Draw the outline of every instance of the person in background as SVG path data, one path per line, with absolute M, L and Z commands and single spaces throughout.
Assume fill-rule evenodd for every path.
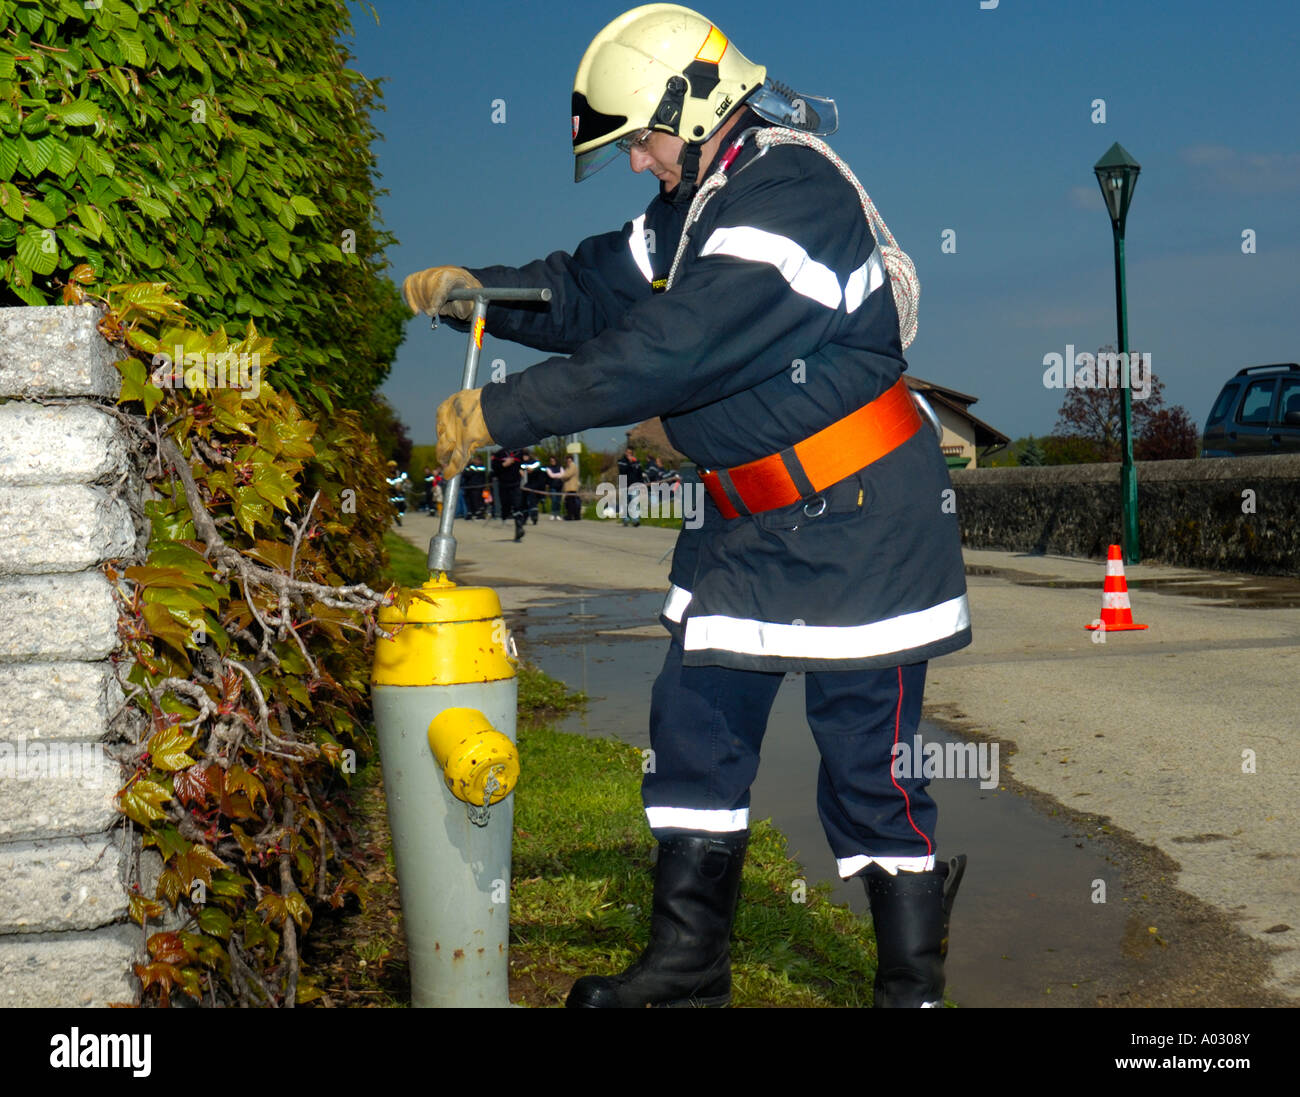
M 562 482 L 565 474 L 556 455 L 552 455 L 549 459 L 544 471 L 548 479 L 548 489 L 551 502 L 551 520 L 561 520 L 561 513 L 563 496 L 562 491 Z
M 627 493 L 622 525 L 640 526 L 640 505 L 641 493 L 633 490 L 634 486 L 645 482 L 642 468 L 632 447 L 628 446 L 623 457 L 618 460 L 618 471 L 621 478 L 625 478 L 625 485 Z
M 476 455 L 464 468 L 461 481 L 463 498 L 467 511 L 467 518 L 485 520 L 488 516 L 486 496 L 491 497 L 487 488 L 488 474 L 487 463 Z
M 440 470 L 434 472 L 430 495 L 432 504 L 430 514 L 440 517 L 444 498 L 444 483 Z
M 524 480 L 523 465 L 527 454 L 527 450 L 509 450 L 501 449 L 493 456 L 492 466 L 499 488 L 499 513 L 502 520 L 512 517 L 515 525 L 514 541 L 519 542 L 524 538 L 526 515 L 523 493 Z
M 389 490 L 389 500 L 395 509 L 397 523 L 400 527 L 406 511 L 407 501 L 407 493 L 410 487 L 410 479 L 406 472 L 398 470 L 398 466 L 395 460 L 387 461 L 388 475 L 386 480 Z
M 434 514 L 434 491 L 436 480 L 434 470 L 429 466 L 425 466 L 423 472 L 423 482 L 424 496 L 421 509 L 430 515 Z
M 539 521 L 539 508 L 549 492 L 549 480 L 539 458 L 525 451 L 525 459 L 520 467 L 525 477 L 523 487 L 524 495 L 523 502 L 526 515 L 534 526 Z
M 579 497 L 580 471 L 576 455 L 568 455 L 561 484 L 565 510 L 564 519 L 574 521 L 581 519 L 581 509 Z

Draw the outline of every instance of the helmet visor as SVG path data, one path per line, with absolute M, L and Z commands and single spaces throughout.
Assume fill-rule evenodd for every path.
M 769 79 L 746 100 L 747 105 L 763 118 L 777 125 L 795 129 L 819 136 L 829 136 L 838 129 L 838 111 L 835 101 L 830 98 L 798 93 L 775 81 Z
M 575 182 L 581 182 L 597 172 L 621 155 L 621 150 L 617 141 L 611 141 L 606 144 L 575 155 Z

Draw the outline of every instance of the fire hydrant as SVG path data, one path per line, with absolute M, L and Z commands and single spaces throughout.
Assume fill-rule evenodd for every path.
M 413 1007 L 508 1006 L 508 944 L 513 800 L 509 797 L 520 775 L 515 740 L 517 696 L 516 656 L 496 592 L 486 587 L 460 586 L 451 580 L 456 543 L 452 533 L 460 474 L 447 481 L 439 531 L 429 546 L 429 580 L 416 591 L 403 591 L 397 603 L 380 610 L 379 622 L 393 637 L 377 641 L 372 676 L 372 695 L 410 966 Z M 550 290 L 484 289 L 455 291 L 450 298 L 475 302 L 462 388 L 472 388 L 485 327 L 488 300 L 549 301 Z
M 496 592 L 484 587 L 461 587 L 441 576 L 418 589 L 433 602 L 413 598 L 404 612 L 394 605 L 380 611 L 380 624 L 395 637 L 377 642 L 373 674 L 373 700 L 410 964 L 412 1004 L 418 1007 L 508 1006 L 508 934 L 513 802 L 508 798 L 520 775 L 514 742 L 517 693 L 513 652 Z

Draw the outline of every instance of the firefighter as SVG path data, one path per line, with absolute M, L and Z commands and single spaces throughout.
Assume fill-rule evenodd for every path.
M 467 519 L 487 519 L 490 515 L 489 505 L 491 493 L 488 487 L 489 471 L 488 464 L 485 460 L 470 458 L 464 466 L 462 478 L 462 495 L 467 512 Z M 444 476 L 450 480 L 455 474 L 455 468 L 448 469 L 444 461 Z
M 523 455 L 521 467 L 524 477 L 524 509 L 532 525 L 536 525 L 539 519 L 539 511 L 542 501 L 549 495 L 549 480 L 545 468 L 538 457 L 526 451 Z
M 397 525 L 401 526 L 406 510 L 408 492 L 411 484 L 408 474 L 404 471 L 399 471 L 397 462 L 390 459 L 387 463 L 387 473 L 386 482 L 389 492 L 389 502 L 395 508 Z
M 523 494 L 525 473 L 522 466 L 526 456 L 522 451 L 501 449 L 492 457 L 492 469 L 498 485 L 500 501 L 500 517 L 504 521 L 509 517 L 514 521 L 515 529 L 514 541 L 519 542 L 524 538 L 527 514 Z
M 971 642 L 958 524 L 946 503 L 951 482 L 936 437 L 923 425 L 904 383 L 902 312 L 911 335 L 914 294 L 893 286 L 848 166 L 812 137 L 834 132 L 834 101 L 794 93 L 747 59 L 709 19 L 675 4 L 650 4 L 625 13 L 598 33 L 578 66 L 572 108 L 575 179 L 583 180 L 621 154 L 660 183 L 647 209 L 621 228 L 524 266 L 434 267 L 408 277 L 403 290 L 412 309 L 446 316 L 464 332 L 471 305 L 445 300 L 453 288 L 484 285 L 552 288 L 548 306 L 489 305 L 487 331 L 557 355 L 485 388 L 457 392 L 438 408 L 439 455 L 453 470 L 478 445 L 524 446 L 545 437 L 661 416 L 671 445 L 699 465 L 708 491 L 702 525 L 679 533 L 662 618 L 672 642 L 651 696 L 650 732 L 656 763 L 641 787 L 648 825 L 659 843 L 649 946 L 628 971 L 579 978 L 567 999 L 571 1007 L 726 1005 L 730 999 L 729 940 L 748 837 L 749 794 L 771 705 L 786 671 L 805 671 L 807 716 L 822 757 L 817 808 L 842 877 L 863 877 L 878 941 L 877 1005 L 934 1006 L 942 1000 L 949 914 L 966 860 L 937 858 L 936 808 L 922 776 L 894 775 L 892 744 L 916 733 L 928 661 Z
M 642 486 L 640 491 L 635 490 L 635 486 L 645 484 L 645 478 L 642 467 L 633 448 L 629 446 L 616 464 L 621 482 L 620 489 L 624 492 L 622 525 L 640 526 L 640 498 L 645 489 Z

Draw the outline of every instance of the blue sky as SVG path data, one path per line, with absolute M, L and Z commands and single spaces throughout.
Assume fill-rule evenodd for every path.
M 1242 365 L 1300 360 L 1300 118 L 1295 59 L 1300 55 L 1300 5 L 1291 0 L 1129 0 L 1003 0 L 983 11 L 978 0 L 906 0 L 808 3 L 712 0 L 701 8 L 747 56 L 799 91 L 836 97 L 842 125 L 830 142 L 851 165 L 917 268 L 922 285 L 919 336 L 907 355 L 912 373 L 978 396 L 973 412 L 1011 437 L 1051 432 L 1063 393 L 1043 387 L 1044 355 L 1096 348 L 1116 338 L 1111 228 L 1091 166 L 1118 140 L 1142 165 L 1126 235 L 1131 348 L 1149 352 L 1169 402 L 1184 405 L 1199 426 L 1224 379 Z M 378 0 L 379 23 L 354 3 L 356 67 L 384 80 L 385 110 L 376 115 L 384 223 L 401 241 L 388 252 L 394 279 L 431 265 L 521 264 L 623 224 L 642 210 L 658 184 L 619 161 L 580 185 L 573 183 L 569 104 L 574 72 L 588 42 L 625 4 L 572 0 L 564 4 Z M 415 318 L 384 389 L 418 443 L 432 441 L 435 408 L 460 383 L 465 337 Z M 488 338 L 484 364 L 501 357 L 511 373 L 540 360 L 538 352 Z M 588 433 L 588 444 L 609 449 L 621 432 L 605 428 Z M 956 253 L 940 251 L 947 229 L 956 231 Z M 1092 121 L 1095 99 L 1105 99 L 1105 124 Z M 1255 232 L 1255 254 L 1242 253 L 1245 230 Z M 495 100 L 505 101 L 505 123 L 492 122 Z

